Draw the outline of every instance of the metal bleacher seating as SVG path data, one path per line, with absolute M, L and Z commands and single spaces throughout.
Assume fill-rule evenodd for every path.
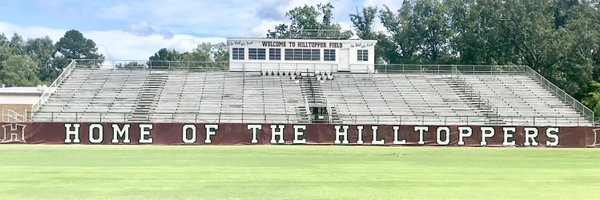
M 336 81 L 326 82 L 322 86 L 331 106 L 335 106 L 343 118 L 343 122 L 358 123 L 375 123 L 396 124 L 400 123 L 407 124 L 459 124 L 469 121 L 469 124 L 481 124 L 485 123 L 485 118 L 471 108 L 453 91 L 445 80 L 446 76 L 442 75 L 422 74 L 336 74 Z
M 507 124 L 520 125 L 528 125 L 532 124 L 541 125 L 591 125 L 591 122 L 583 117 L 578 112 L 555 96 L 533 79 L 526 75 L 510 74 L 497 74 L 495 75 L 469 75 L 465 77 L 481 95 L 490 100 L 493 107 L 497 108 L 498 114 Z
M 302 83 L 287 76 L 264 76 L 257 72 L 204 72 L 189 70 L 160 71 L 77 68 L 64 80 L 44 104 L 30 118 L 34 121 L 106 122 L 140 121 L 155 122 L 246 123 L 305 123 L 307 99 Z M 473 74 L 461 75 L 460 81 L 451 73 L 420 73 L 378 73 L 368 74 L 336 73 L 334 80 L 319 81 L 315 86 L 324 97 L 332 119 L 331 123 L 360 124 L 407 124 L 430 125 L 457 124 L 480 125 L 562 125 L 566 126 L 593 125 L 591 121 L 528 75 L 515 73 L 507 74 Z M 466 95 L 465 90 L 477 95 Z
M 132 112 L 139 94 L 149 72 L 145 71 L 99 70 L 101 69 L 76 69 L 68 78 L 33 117 L 33 120 L 40 121 L 122 121 L 127 119 L 127 116 L 123 114 Z
M 297 83 L 287 77 L 279 76 L 261 76 L 257 73 L 209 72 L 194 72 L 174 71 L 170 74 L 156 108 L 156 113 L 174 113 L 172 114 L 157 114 L 151 117 L 152 121 L 207 122 L 225 122 L 282 123 L 295 122 L 295 108 L 303 104 L 300 88 Z

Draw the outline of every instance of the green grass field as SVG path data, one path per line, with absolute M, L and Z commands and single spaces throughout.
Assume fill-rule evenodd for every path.
M 140 146 L 42 145 L 0 145 L 0 199 L 600 199 L 600 149 L 511 148 L 378 147 L 358 146 Z

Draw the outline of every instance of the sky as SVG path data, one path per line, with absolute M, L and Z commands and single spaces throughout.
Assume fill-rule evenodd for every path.
M 0 32 L 11 38 L 14 32 L 20 34 L 24 39 L 48 36 L 55 42 L 61 38 L 67 30 L 75 29 L 83 33 L 84 37 L 95 40 L 100 52 L 104 54 L 107 60 L 146 60 L 161 48 L 174 49 L 181 52 L 192 51 L 200 42 L 224 42 L 227 37 L 264 37 L 267 31 L 278 24 L 290 22 L 284 14 L 289 10 L 305 4 L 312 5 L 331 2 L 334 7 L 333 21 L 341 24 L 344 29 L 351 29 L 350 15 L 365 6 L 378 6 L 387 5 L 393 10 L 399 9 L 402 0 L 234 0 L 96 0 L 0 0 Z M 384 29 L 379 22 L 374 29 Z

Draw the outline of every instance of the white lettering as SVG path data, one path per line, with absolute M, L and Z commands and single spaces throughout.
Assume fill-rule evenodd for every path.
M 480 145 L 483 146 L 487 146 L 487 138 L 490 138 L 494 136 L 495 135 L 495 131 L 493 127 L 481 127 L 481 140 Z
M 153 124 L 139 124 L 140 134 L 139 143 L 142 144 L 152 144 L 153 142 L 152 134 Z
M 438 127 L 437 132 L 437 144 L 440 145 L 448 145 L 450 142 L 450 128 L 448 127 Z M 442 137 L 441 133 L 444 132 L 444 136 L 445 140 L 442 141 L 441 138 Z
M 337 144 L 348 144 L 348 140 L 347 136 L 348 132 L 348 126 L 335 126 L 336 136 L 335 134 L 335 139 L 334 143 Z M 340 136 L 344 137 L 343 138 L 343 141 L 340 141 Z M 343 132 L 342 130 L 343 127 Z
M 284 130 L 285 126 L 283 125 L 271 125 L 271 138 L 270 142 L 271 144 L 275 144 L 280 143 L 278 144 L 283 144 L 285 143 L 284 138 Z M 279 136 L 279 140 L 276 140 L 276 137 Z M 279 131 L 276 130 L 279 129 Z
M 306 138 L 300 139 L 298 138 L 301 136 L 303 136 L 306 129 L 306 125 L 295 125 L 293 126 L 294 130 L 294 138 L 293 143 L 296 144 L 305 144 L 306 142 Z
M 515 146 L 516 144 L 514 139 L 513 141 L 514 135 L 515 131 L 516 133 L 516 128 L 514 127 L 503 127 L 504 136 L 503 145 L 504 146 Z M 510 141 L 508 140 L 511 139 Z
M 527 146 L 538 146 L 539 144 L 536 140 L 537 135 L 538 137 L 538 129 L 536 128 L 526 128 L 524 129 L 525 133 L 525 140 L 524 145 Z
M 558 146 L 559 142 L 559 128 L 554 127 L 552 128 L 548 128 L 546 131 L 546 138 L 547 136 L 546 146 Z M 552 141 L 551 139 L 552 137 Z
M 378 140 L 377 137 L 378 130 L 378 126 L 372 126 L 372 136 L 373 136 L 372 140 L 372 144 L 376 144 L 381 145 L 385 144 L 385 140 L 384 139 Z
M 182 135 L 183 143 L 186 144 L 192 144 L 196 142 L 197 140 L 197 130 L 195 125 L 191 124 L 187 124 L 183 126 L 182 131 Z M 189 137 L 189 131 L 187 130 L 191 130 L 191 137 Z
M 472 128 L 470 127 L 458 127 L 459 135 L 459 139 L 458 144 L 459 146 L 463 146 L 465 145 L 464 138 L 468 138 L 472 136 Z
M 131 143 L 129 135 L 130 124 L 124 124 L 122 129 L 120 128 L 119 128 L 118 124 L 112 124 L 113 131 L 113 135 L 111 143 L 116 144 L 120 143 L 119 138 L 123 138 L 123 143 L 128 144 L 130 144 Z
M 422 144 L 421 145 L 425 144 L 424 141 L 424 133 L 427 132 L 429 127 L 423 127 L 415 126 L 414 129 L 414 131 L 419 131 L 419 139 L 418 144 Z
M 64 142 L 65 144 L 74 143 L 80 143 L 79 134 L 79 132 L 80 124 L 65 124 L 65 138 Z M 71 128 L 72 126 L 73 128 L 73 129 Z
M 102 143 L 103 139 L 103 126 L 100 124 L 91 124 L 88 131 L 89 133 L 89 139 L 90 143 L 94 144 L 98 144 Z M 95 131 L 93 130 L 97 130 L 98 135 L 97 139 L 94 135 Z
M 252 131 L 252 138 L 251 143 L 253 144 L 257 144 L 258 142 L 257 138 L 257 134 L 258 130 L 261 130 L 262 128 L 262 126 L 260 125 L 247 125 L 248 129 Z
M 401 127 L 397 126 L 393 126 L 393 130 L 394 138 L 393 144 L 396 145 L 400 144 L 401 145 L 406 144 L 406 140 L 405 139 L 399 140 L 399 128 Z
M 363 138 L 363 128 L 365 127 L 361 126 L 357 126 L 358 137 L 357 144 L 362 144 L 364 143 Z
M 211 136 L 217 135 L 216 134 L 217 129 L 218 131 L 219 125 L 217 124 L 213 124 L 211 125 L 205 125 L 206 137 L 204 142 L 206 143 L 204 144 L 211 144 L 212 142 Z

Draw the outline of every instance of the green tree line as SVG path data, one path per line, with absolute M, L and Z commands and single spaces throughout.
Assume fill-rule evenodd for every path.
M 16 33 L 9 39 L 4 34 L 0 34 L 0 84 L 4 84 L 7 86 L 34 86 L 40 84 L 44 84 L 48 85 L 53 82 L 72 59 L 93 59 L 95 64 L 102 63 L 104 59 L 103 55 L 99 53 L 95 43 L 91 40 L 86 38 L 77 30 L 69 30 L 65 34 L 58 42 L 54 43 L 48 36 L 39 38 L 28 39 L 26 42 L 20 35 Z
M 229 56 L 226 43 L 220 43 L 201 43 L 194 49 L 188 52 L 179 52 L 175 50 L 170 50 L 166 48 L 163 48 L 159 50 L 153 55 L 149 57 L 149 61 L 145 65 L 155 68 L 177 68 L 200 69 L 218 69 L 220 70 L 228 68 Z M 124 67 L 134 65 L 139 65 L 139 63 L 128 63 Z

